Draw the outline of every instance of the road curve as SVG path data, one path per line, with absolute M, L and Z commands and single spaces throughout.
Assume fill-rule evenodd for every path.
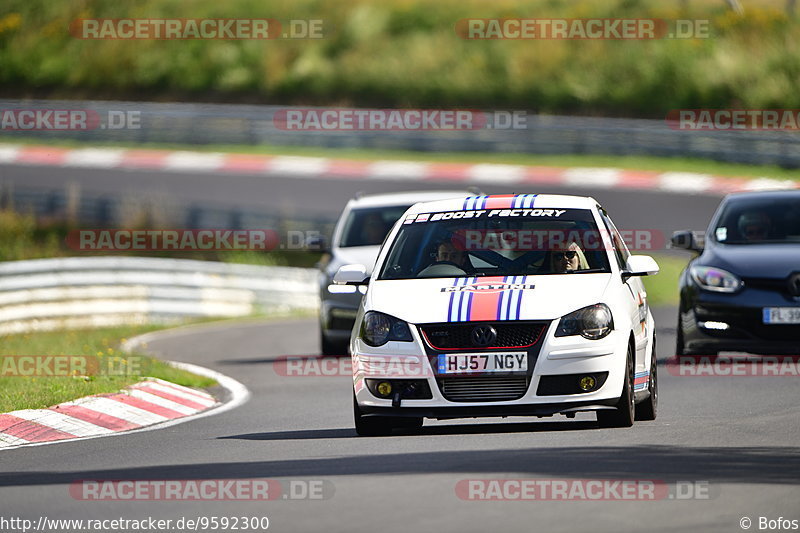
M 197 364 L 218 370 L 244 383 L 252 393 L 251 401 L 233 411 L 161 430 L 113 438 L 10 451 L 1 455 L 0 515 L 30 518 L 143 518 L 174 519 L 203 516 L 269 516 L 271 531 L 527 531 L 738 531 L 742 517 L 750 517 L 756 530 L 759 516 L 798 518 L 800 455 L 798 445 L 798 379 L 789 377 L 678 377 L 661 367 L 660 412 L 656 422 L 638 423 L 631 429 L 597 429 L 590 414 L 548 420 L 428 421 L 420 434 L 358 439 L 352 428 L 349 377 L 285 377 L 273 363 L 282 355 L 317 354 L 315 321 L 306 319 L 276 323 L 252 322 L 189 329 L 152 340 L 148 349 L 165 358 Z M 192 480 L 274 478 L 286 485 L 292 480 L 323 480 L 325 499 L 296 501 L 142 502 L 78 501 L 70 495 L 70 484 L 79 480 Z M 687 481 L 708 489 L 708 499 L 641 501 L 467 501 L 456 495 L 457 482 L 473 478 L 601 479 L 660 480 L 670 486 Z M 673 309 L 658 309 L 660 358 L 668 356 L 674 341 Z

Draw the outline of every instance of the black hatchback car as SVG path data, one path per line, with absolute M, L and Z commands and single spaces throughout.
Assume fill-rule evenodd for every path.
M 689 231 L 676 232 L 672 238 L 672 247 L 688 249 L 699 253 L 681 274 L 676 353 L 680 355 L 714 355 L 721 351 L 738 351 L 759 354 L 800 354 L 800 190 L 731 194 L 724 199 L 715 213 L 702 243 Z

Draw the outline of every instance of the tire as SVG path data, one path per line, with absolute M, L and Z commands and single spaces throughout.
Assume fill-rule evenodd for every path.
M 681 313 L 679 308 L 676 331 L 676 346 L 675 353 L 677 356 L 686 355 L 684 345 L 683 330 Z
M 367 417 L 362 414 L 358 406 L 354 392 L 353 397 L 354 423 L 356 432 L 360 437 L 373 436 L 385 436 L 390 435 L 394 426 L 390 417 L 381 417 L 377 416 Z
M 658 395 L 657 365 L 656 344 L 656 338 L 654 332 L 650 371 L 650 377 L 648 387 L 650 395 L 646 400 L 635 406 L 635 420 L 650 421 L 655 420 L 657 415 Z
M 597 411 L 597 419 L 598 423 L 601 428 L 613 428 L 632 427 L 635 417 L 635 403 L 633 390 L 634 378 L 634 355 L 632 347 L 629 344 L 625 370 L 626 375 L 621 396 L 614 410 L 603 410 Z
M 682 316 L 679 310 L 677 322 L 676 335 L 676 348 L 675 352 L 678 357 L 683 355 L 712 356 L 716 356 L 719 352 L 716 350 L 690 350 L 685 348 L 682 320 Z

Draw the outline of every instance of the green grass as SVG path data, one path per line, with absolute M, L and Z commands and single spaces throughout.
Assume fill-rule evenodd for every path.
M 746 0 L 744 14 L 733 13 L 723 0 L 668 2 L 657 0 L 578 0 L 564 3 L 552 0 L 441 0 L 434 2 L 419 0 L 304 0 L 264 2 L 260 0 L 141 0 L 136 2 L 24 0 L 5 0 L 0 11 L 0 85 L 6 95 L 22 96 L 175 101 L 217 101 L 304 105 L 312 104 L 405 107 L 466 107 L 533 110 L 537 112 L 625 116 L 664 117 L 669 110 L 685 108 L 800 108 L 800 38 L 796 17 L 783 12 L 784 0 Z M 256 18 L 324 20 L 325 38 L 297 40 L 98 40 L 74 38 L 69 32 L 70 23 L 81 18 Z M 456 34 L 455 25 L 460 19 L 471 18 L 617 18 L 708 19 L 711 36 L 706 39 L 612 40 L 464 40 Z
M 216 385 L 215 380 L 172 367 L 160 360 L 137 353 L 128 354 L 120 350 L 119 346 L 123 339 L 162 328 L 154 325 L 142 326 L 125 326 L 87 330 L 44 332 L 4 336 L 0 337 L 0 368 L 7 370 L 0 375 L 0 413 L 21 409 L 45 408 L 63 402 L 90 395 L 115 392 L 146 377 L 155 377 L 189 387 L 202 388 Z M 61 376 L 26 376 L 4 375 L 18 369 L 27 369 L 18 358 L 12 358 L 13 365 L 3 356 L 27 356 L 61 355 L 88 356 L 87 375 Z
M 679 275 L 691 258 L 691 255 L 687 253 L 685 257 L 663 254 L 651 254 L 659 265 L 660 269 L 659 275 L 651 276 L 647 276 L 643 278 L 648 297 L 649 305 L 654 307 L 659 306 L 677 306 L 679 301 L 678 284 Z
M 105 252 L 88 252 L 72 249 L 66 245 L 66 237 L 70 231 L 79 227 L 61 220 L 49 220 L 37 221 L 34 216 L 0 208 L 0 261 L 11 261 L 33 259 L 78 256 L 82 257 L 107 255 L 126 256 L 167 257 L 171 258 L 216 261 L 266 266 L 314 267 L 321 257 L 321 252 L 297 250 L 247 251 L 236 250 L 168 252 L 119 251 L 112 254 Z
M 693 172 L 728 177 L 766 177 L 780 179 L 800 180 L 800 171 L 774 166 L 762 166 L 720 162 L 706 159 L 682 157 L 664 157 L 566 154 L 562 155 L 546 155 L 515 153 L 454 152 L 424 152 L 397 150 L 334 148 L 260 145 L 256 146 L 215 144 L 197 145 L 162 143 L 137 144 L 114 142 L 93 142 L 92 147 L 117 147 L 139 149 L 190 150 L 190 151 L 319 157 L 361 160 L 393 159 L 440 163 L 489 163 L 534 166 L 571 167 L 602 167 L 661 172 Z M 71 148 L 85 148 L 86 144 L 78 141 L 38 138 L 23 138 L 12 136 L 0 136 L 0 143 L 43 145 Z

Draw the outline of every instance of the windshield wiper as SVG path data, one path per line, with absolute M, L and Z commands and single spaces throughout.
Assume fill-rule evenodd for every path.
M 565 273 L 570 274 L 594 273 L 609 273 L 609 271 L 604 268 L 597 268 L 593 269 L 575 270 L 570 271 L 566 271 Z

